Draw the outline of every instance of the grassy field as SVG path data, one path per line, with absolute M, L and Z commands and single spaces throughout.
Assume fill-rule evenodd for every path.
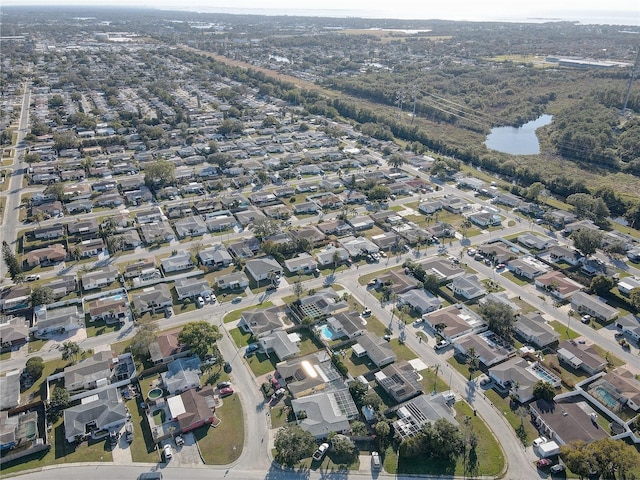
M 193 431 L 196 438 L 205 463 L 209 465 L 225 465 L 233 462 L 239 458 L 243 448 L 245 431 L 244 430 L 244 417 L 241 403 L 238 395 L 232 395 L 223 399 L 223 406 L 216 410 L 216 415 L 221 421 L 220 425 L 215 428 L 208 426 L 203 426 Z
M 250 343 L 251 334 L 243 332 L 240 328 L 234 328 L 229 332 L 235 343 L 238 348 L 246 346 Z
M 153 441 L 153 439 L 148 422 L 136 399 L 134 398 L 125 402 L 131 414 L 131 421 L 134 426 L 134 439 L 130 446 L 130 449 L 133 462 L 139 462 L 152 463 L 160 460 L 159 453 L 156 449 L 157 445 Z

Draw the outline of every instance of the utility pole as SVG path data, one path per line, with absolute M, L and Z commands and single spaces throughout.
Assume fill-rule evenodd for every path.
M 434 384 L 433 392 L 434 396 L 437 392 L 437 376 L 440 365 L 439 363 L 435 365 Z

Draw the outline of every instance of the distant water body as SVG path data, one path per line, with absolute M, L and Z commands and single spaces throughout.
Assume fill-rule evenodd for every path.
M 582 11 L 578 12 L 568 11 L 540 12 L 534 17 L 509 16 L 498 14 L 482 16 L 465 16 L 458 12 L 454 12 L 449 15 L 434 12 L 430 14 L 428 9 L 421 10 L 417 9 L 409 11 L 401 10 L 390 10 L 332 9 L 323 9 L 299 8 L 295 9 L 218 7 L 186 4 L 179 8 L 170 8 L 175 9 L 211 13 L 219 13 L 276 16 L 299 16 L 310 17 L 399 19 L 416 20 L 423 19 L 427 20 L 440 19 L 458 21 L 475 21 L 486 22 L 490 21 L 516 23 L 540 23 L 566 21 L 587 24 L 640 26 L 640 9 L 625 11 Z
M 551 123 L 552 119 L 552 115 L 543 115 L 534 120 L 529 122 L 518 128 L 512 127 L 496 127 L 492 129 L 485 142 L 485 144 L 489 149 L 514 155 L 522 155 L 537 154 L 540 152 L 538 139 L 536 135 L 536 129 Z

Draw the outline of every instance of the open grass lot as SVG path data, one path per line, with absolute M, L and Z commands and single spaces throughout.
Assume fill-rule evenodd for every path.
M 2 476 L 8 474 L 35 468 L 40 468 L 58 464 L 88 462 L 112 462 L 111 448 L 107 437 L 100 440 L 90 440 L 77 445 L 68 443 L 65 438 L 63 420 L 61 416 L 53 425 L 50 435 L 51 447 L 49 451 L 43 451 L 7 464 L 2 464 Z
M 240 400 L 237 395 L 232 395 L 223 399 L 223 406 L 216 410 L 216 415 L 221 421 L 219 426 L 215 428 L 208 426 L 204 426 L 194 430 L 194 434 L 197 440 L 205 464 L 212 465 L 225 465 L 233 462 L 239 458 L 243 448 L 245 431 L 244 430 L 244 417 Z
M 494 476 L 499 474 L 504 467 L 505 460 L 498 442 L 491 432 L 481 419 L 473 415 L 473 411 L 466 401 L 455 403 L 456 417 L 461 429 L 476 432 L 479 442 L 475 452 L 467 452 L 466 473 L 464 457 L 460 456 L 455 463 L 448 463 L 433 461 L 426 461 L 421 458 L 407 458 L 400 456 L 397 463 L 398 464 L 397 473 L 402 474 L 431 475 L 449 475 L 459 477 L 464 475 L 483 476 Z M 468 418 L 468 426 L 465 426 L 465 418 Z M 385 469 L 387 469 L 387 459 L 385 459 Z M 388 459 L 390 464 L 392 459 Z

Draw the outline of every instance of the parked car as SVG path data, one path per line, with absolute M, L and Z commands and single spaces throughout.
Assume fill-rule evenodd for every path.
M 233 395 L 233 387 L 225 387 L 220 389 L 220 396 L 223 397 L 228 397 L 229 395 Z
M 175 442 L 177 446 L 180 446 L 184 445 L 185 442 L 182 436 L 178 435 L 175 438 Z
M 581 322 L 584 324 L 588 324 L 590 322 L 591 318 L 591 316 L 589 315 L 583 315 L 581 318 Z
M 378 452 L 375 451 L 371 453 L 372 467 L 372 469 L 377 470 L 381 469 L 381 463 L 380 456 Z
M 211 302 L 211 295 L 207 293 L 203 296 L 205 302 L 207 302 L 207 303 Z
M 197 303 L 200 308 L 204 307 L 205 303 L 204 298 L 200 296 L 198 297 L 197 298 Z
M 536 448 L 545 443 L 548 441 L 546 437 L 542 436 L 537 438 L 533 441 L 533 447 L 537 447 Z
M 119 432 L 115 431 L 111 431 L 109 435 L 110 444 L 113 446 L 117 445 L 118 444 L 119 436 Z
M 553 463 L 550 459 L 546 458 L 542 458 L 536 462 L 536 466 L 539 468 L 542 468 L 547 467 L 552 465 Z
M 125 424 L 126 441 L 131 444 L 133 441 L 133 423 L 129 421 Z
M 440 340 L 439 343 L 438 341 L 434 347 L 435 350 L 437 350 L 445 348 L 450 345 L 450 342 L 446 340 Z
M 420 318 L 413 322 L 413 326 L 416 327 L 418 327 L 424 323 L 424 319 Z
M 230 363 L 229 362 L 225 362 L 224 367 L 223 366 L 225 373 L 230 373 L 232 371 L 232 367 Z
M 551 465 L 550 472 L 553 473 L 558 473 L 562 472 L 566 470 L 566 466 L 563 464 L 557 464 L 552 466 Z
M 321 461 L 325 455 L 328 450 L 330 444 L 326 443 L 322 443 L 318 448 L 313 454 L 313 460 L 317 461 Z
M 242 297 L 241 296 L 237 296 L 232 299 L 232 303 L 238 303 L 242 301 Z
M 171 459 L 173 454 L 172 450 L 171 445 L 167 444 L 163 447 L 163 454 L 166 462 L 167 462 Z
M 377 284 L 377 280 L 376 279 L 372 279 L 374 280 L 370 280 L 367 284 L 367 287 L 373 287 Z
M 165 307 L 165 316 L 168 318 L 172 316 L 173 316 L 174 312 L 172 307 Z
M 367 308 L 364 308 L 363 313 L 362 311 L 362 316 L 365 317 L 370 316 L 372 312 L 371 313 L 371 309 Z
M 213 294 L 211 294 L 211 303 L 215 303 L 217 301 L 217 297 Z
M 29 275 L 25 277 L 25 281 L 35 281 L 40 279 L 40 275 Z
M 231 382 L 221 382 L 217 384 L 217 388 L 220 389 L 230 387 L 232 386 Z
M 245 354 L 246 355 L 250 354 L 258 350 L 260 346 L 258 343 L 251 343 L 253 344 L 249 344 L 246 349 Z
M 266 291 L 268 292 L 275 291 L 277 290 L 277 286 L 273 284 L 271 284 L 267 286 Z

